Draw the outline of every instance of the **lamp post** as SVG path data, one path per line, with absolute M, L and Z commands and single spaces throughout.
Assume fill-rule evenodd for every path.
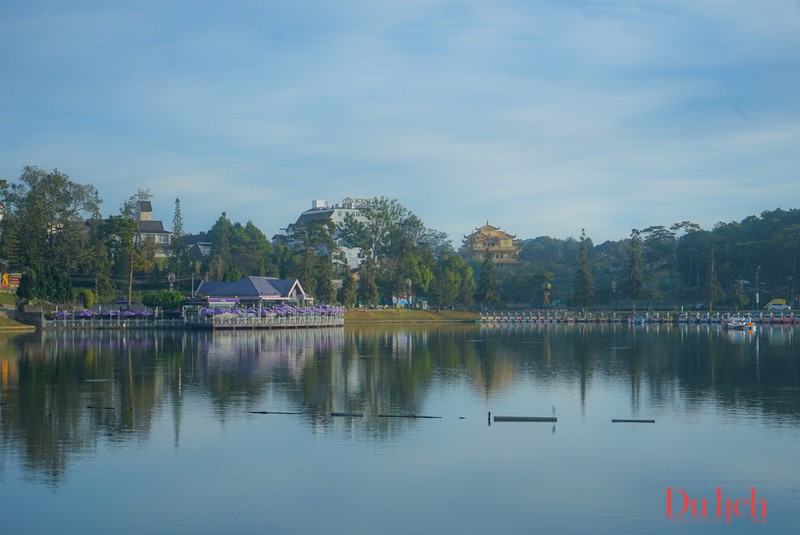
M 617 282 L 615 278 L 612 282 L 612 290 L 613 310 L 615 313 L 616 309 L 616 292 Z
M 755 306 L 756 310 L 760 310 L 759 301 L 759 292 L 760 288 L 759 286 L 760 266 L 758 266 L 756 272 L 756 281 L 755 302 Z

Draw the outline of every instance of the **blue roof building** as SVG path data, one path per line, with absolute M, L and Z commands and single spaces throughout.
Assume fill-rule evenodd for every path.
M 309 297 L 304 291 L 298 279 L 284 279 L 256 276 L 248 276 L 234 282 L 212 281 L 202 281 L 195 292 L 195 296 L 206 298 L 210 300 L 236 300 L 241 303 L 247 303 L 255 306 L 264 305 L 268 306 L 288 301 L 308 303 L 313 301 L 313 297 Z

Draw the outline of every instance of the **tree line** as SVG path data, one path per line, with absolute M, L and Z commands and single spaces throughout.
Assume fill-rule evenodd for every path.
M 17 293 L 21 299 L 57 303 L 126 300 L 140 299 L 147 305 L 176 306 L 200 279 L 231 281 L 250 275 L 299 279 L 305 290 L 319 301 L 347 306 L 426 302 L 435 307 L 559 306 L 592 307 L 692 305 L 754 307 L 757 289 L 762 304 L 774 296 L 794 300 L 800 227 L 800 211 L 775 209 L 737 222 L 719 223 L 709 232 L 688 221 L 633 230 L 628 238 L 595 245 L 582 229 L 579 239 L 542 237 L 520 241 L 519 264 L 498 268 L 487 258 L 481 263 L 469 263 L 460 257 L 445 234 L 426 227 L 418 217 L 397 201 L 379 197 L 366 202 L 360 218 L 348 216 L 338 228 L 331 220 L 315 220 L 296 228 L 292 246 L 273 242 L 251 222 L 232 222 L 224 211 L 208 230 L 192 237 L 184 233 L 180 200 L 176 199 L 169 256 L 158 258 L 155 243 L 136 240 L 135 195 L 123 202 L 118 214 L 104 218 L 99 215 L 100 198 L 94 187 L 75 183 L 64 173 L 25 166 L 17 183 L 0 182 L 0 197 L 6 210 L 0 227 L 0 257 L 5 269 L 23 273 Z M 362 263 L 356 271 L 350 269 L 333 236 L 361 251 Z M 187 256 L 188 244 L 200 240 L 211 244 L 210 254 L 200 259 Z M 167 290 L 167 274 L 173 275 Z

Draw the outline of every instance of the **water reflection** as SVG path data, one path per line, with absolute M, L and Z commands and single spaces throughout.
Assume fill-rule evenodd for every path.
M 219 332 L 153 331 L 69 331 L 0 338 L 0 429 L 4 457 L 13 453 L 31 477 L 55 484 L 63 477 L 72 458 L 93 453 L 99 442 L 148 441 L 153 424 L 168 413 L 174 427 L 174 447 L 180 447 L 183 415 L 203 403 L 213 408 L 207 416 L 220 421 L 266 411 L 297 413 L 315 433 L 355 425 L 352 419 L 331 418 L 331 412 L 364 413 L 355 432 L 382 441 L 408 429 L 409 422 L 380 415 L 430 415 L 429 401 L 435 392 L 454 387 L 465 388 L 470 396 L 489 405 L 523 385 L 556 385 L 563 391 L 576 393 L 584 411 L 593 388 L 624 391 L 632 414 L 655 409 L 688 412 L 710 402 L 724 411 L 765 415 L 778 424 L 798 425 L 800 418 L 800 379 L 797 368 L 798 343 L 797 328 L 773 327 L 754 333 L 729 332 L 702 325 L 483 325 L 438 326 L 362 326 L 333 329 Z

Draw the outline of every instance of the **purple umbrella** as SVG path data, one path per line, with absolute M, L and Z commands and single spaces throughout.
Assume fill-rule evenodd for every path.
M 151 317 L 153 314 L 146 310 L 142 310 L 137 313 L 137 314 L 143 317 Z
M 58 311 L 55 315 L 56 318 L 64 318 L 72 315 L 72 313 L 68 311 Z
M 127 317 L 131 317 L 136 316 L 136 312 L 128 310 L 126 310 L 122 312 L 122 316 Z
M 87 317 L 91 317 L 95 315 L 94 311 L 88 310 L 83 310 L 77 314 L 78 317 L 82 317 L 83 318 Z

